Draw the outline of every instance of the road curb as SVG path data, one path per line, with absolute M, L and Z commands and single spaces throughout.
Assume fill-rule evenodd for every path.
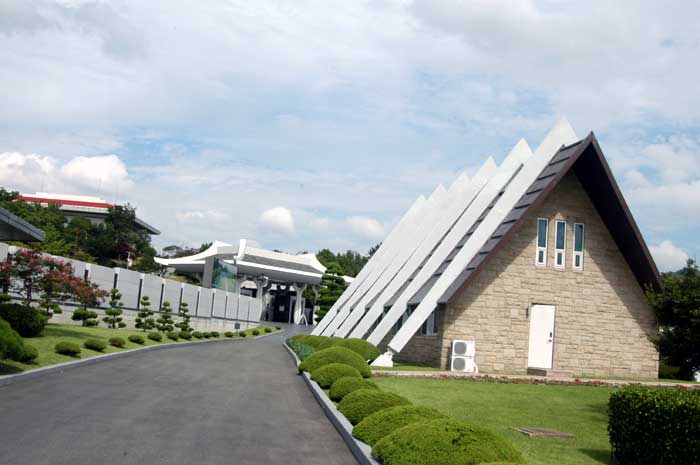
M 136 348 L 120 352 L 116 352 L 94 356 L 89 358 L 66 362 L 36 369 L 20 373 L 0 376 L 0 387 L 26 381 L 51 374 L 68 370 L 88 365 L 125 357 L 150 351 L 183 347 L 209 343 L 218 343 L 238 341 L 253 340 L 274 335 L 280 334 L 285 331 L 283 329 L 276 332 L 263 334 L 254 337 L 246 338 L 226 338 L 197 341 L 181 342 L 176 342 L 158 345 Z
M 300 374 L 309 388 L 324 412 L 347 445 L 353 455 L 361 465 L 380 465 L 371 455 L 371 447 L 353 437 L 352 432 L 353 426 L 342 413 L 338 410 L 336 406 L 315 381 L 311 380 L 309 373 L 305 372 Z M 297 367 L 301 362 L 295 352 L 285 343 L 284 346 L 293 358 Z

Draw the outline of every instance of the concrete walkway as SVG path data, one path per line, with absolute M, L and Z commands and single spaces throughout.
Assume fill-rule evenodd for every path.
M 251 341 L 231 341 L 143 353 L 0 387 L 0 464 L 25 465 L 111 465 L 242 465 L 253 464 L 356 465 L 356 461 L 299 376 L 289 355 L 282 346 L 283 340 L 291 334 L 287 332 Z

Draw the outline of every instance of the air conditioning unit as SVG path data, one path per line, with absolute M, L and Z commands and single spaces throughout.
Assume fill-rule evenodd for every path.
M 478 368 L 475 362 L 475 341 L 454 340 L 452 343 L 451 358 L 451 363 L 450 367 L 451 371 L 456 371 L 472 373 L 478 373 Z

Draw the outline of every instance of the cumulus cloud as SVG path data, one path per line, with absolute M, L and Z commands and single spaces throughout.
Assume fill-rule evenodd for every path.
M 363 216 L 353 216 L 346 219 L 353 233 L 365 239 L 374 240 L 379 240 L 384 238 L 385 234 L 385 227 L 375 219 Z
M 275 207 L 264 211 L 260 216 L 260 224 L 269 231 L 285 235 L 290 235 L 294 233 L 295 229 L 294 219 L 291 210 L 285 207 Z
M 673 242 L 669 240 L 665 240 L 658 244 L 650 246 L 650 251 L 660 271 L 676 271 L 682 268 L 686 263 L 689 257 L 687 253 L 682 249 L 673 244 Z
M 199 225 L 207 227 L 211 226 L 211 223 L 221 223 L 225 221 L 227 217 L 226 213 L 216 210 L 209 209 L 205 210 L 198 210 L 178 211 L 175 215 L 179 222 Z

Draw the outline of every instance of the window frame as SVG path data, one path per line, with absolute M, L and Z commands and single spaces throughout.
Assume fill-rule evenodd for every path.
M 548 242 L 549 226 L 549 219 L 537 217 L 537 229 L 535 262 L 535 265 L 539 267 L 546 267 L 547 265 Z M 544 221 L 546 225 L 544 237 L 545 239 L 545 243 L 544 247 L 540 246 L 540 222 Z M 543 253 L 543 260 L 541 263 L 539 260 L 541 250 Z
M 575 222 L 573 229 L 573 240 L 572 249 L 573 253 L 572 262 L 572 268 L 574 271 L 581 272 L 584 270 L 584 261 L 585 239 L 585 224 Z M 576 250 L 576 234 L 577 226 L 581 226 L 581 250 L 579 251 Z M 579 257 L 579 266 L 576 265 L 576 258 Z
M 420 331 L 420 335 L 428 337 L 437 336 L 439 331 L 438 322 L 437 308 L 435 308 L 421 326 Z
M 560 269 L 565 269 L 566 265 L 566 254 L 567 224 L 566 220 L 555 220 L 555 244 L 554 267 Z M 563 235 L 564 233 L 563 242 L 563 247 L 558 249 L 558 240 L 559 224 L 564 224 Z M 561 258 L 561 265 L 559 262 L 559 258 Z

